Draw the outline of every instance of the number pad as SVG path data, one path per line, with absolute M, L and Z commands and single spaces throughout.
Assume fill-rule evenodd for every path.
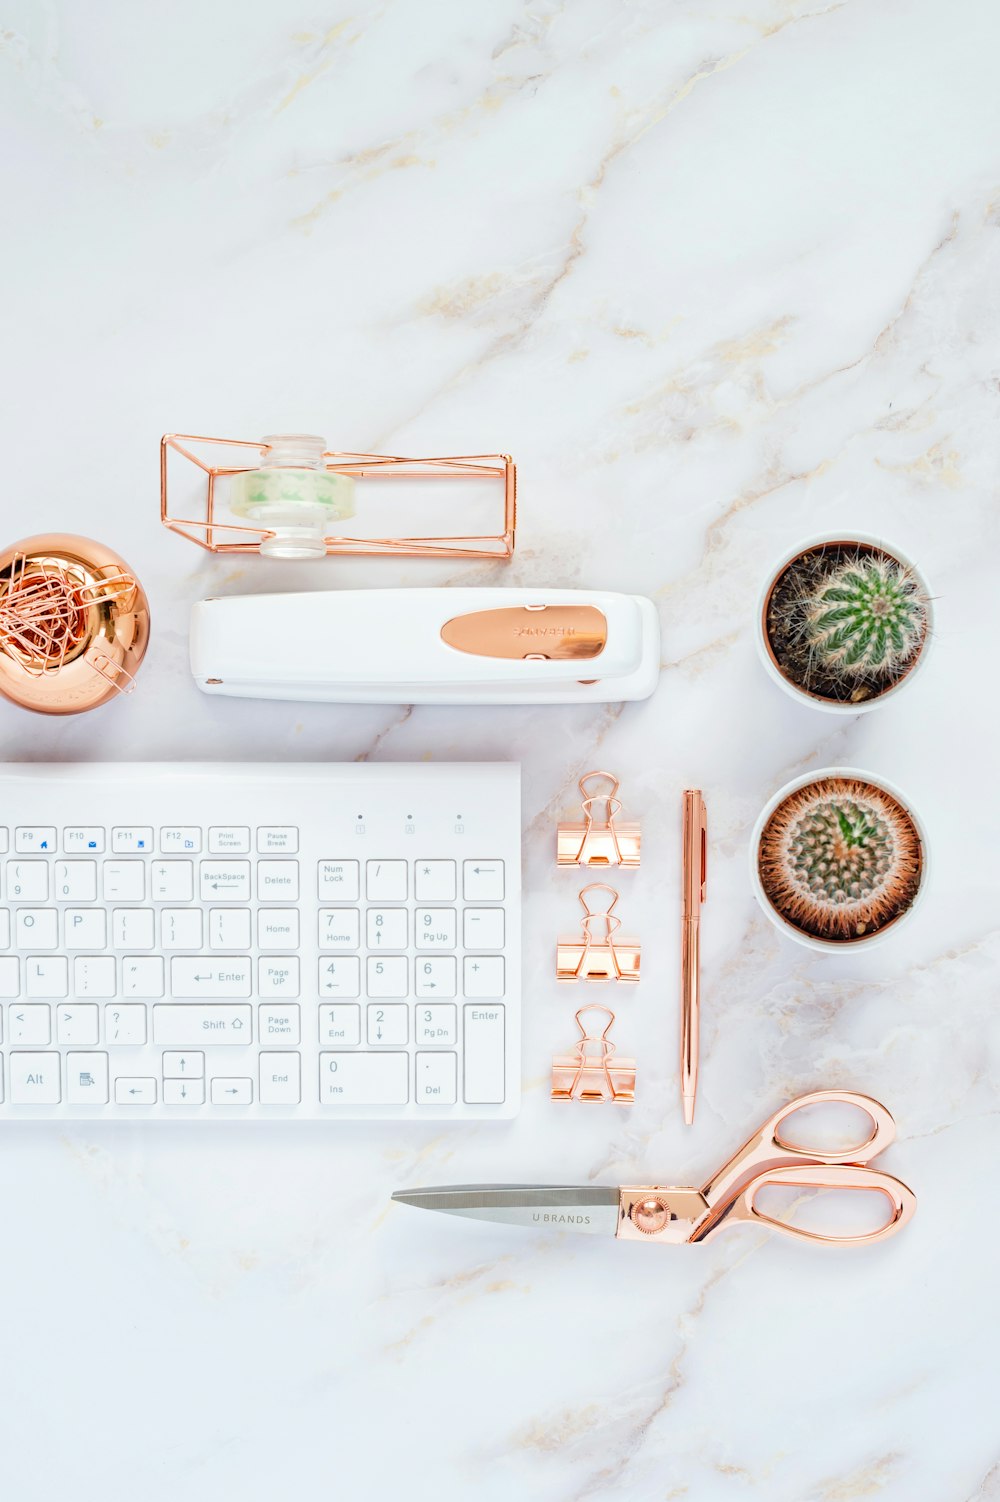
M 457 921 L 455 909 L 417 909 L 415 916 L 415 942 L 418 949 L 423 951 L 444 950 L 454 950 L 456 946 L 457 932 Z
M 367 1008 L 367 1036 L 369 1046 L 388 1045 L 405 1045 L 408 1041 L 409 1007 L 404 1004 L 369 1004 Z
M 415 1030 L 415 1042 L 422 1047 L 437 1045 L 446 1046 L 454 1046 L 457 1042 L 457 1005 L 451 1004 L 423 1005 L 416 1007 Z
M 406 910 L 401 908 L 392 908 L 386 909 L 370 908 L 367 913 L 367 943 L 370 951 L 406 949 L 408 936 L 408 915 Z

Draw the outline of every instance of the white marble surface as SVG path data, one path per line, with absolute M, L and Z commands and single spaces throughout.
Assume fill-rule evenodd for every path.
M 996 595 L 1000 308 L 1000 11 L 988 0 L 703 1 L 545 0 L 149 3 L 5 0 L 0 18 L 3 232 L 3 535 L 79 529 L 118 545 L 151 590 L 156 636 L 134 698 L 62 724 L 0 709 L 4 757 L 518 758 L 524 765 L 527 907 L 525 1107 L 515 1124 L 469 1129 L 7 1129 L 1 1154 L 3 1327 L 0 1427 L 4 1495 L 18 1502 L 306 1498 L 569 1499 L 956 1502 L 998 1498 L 996 1327 L 997 1000 Z M 185 627 L 190 602 L 212 589 L 443 581 L 584 584 L 648 592 L 661 606 L 665 666 L 656 698 L 623 711 L 270 708 L 201 698 L 187 677 Z M 208 562 L 157 524 L 157 440 L 165 429 L 253 435 L 289 427 L 322 432 L 342 446 L 433 453 L 508 447 L 520 464 L 522 527 L 512 567 L 329 563 L 296 569 Z M 516 1233 L 388 1207 L 395 1186 L 474 1179 L 689 1180 L 711 1171 L 749 1128 L 791 1094 L 828 1083 L 874 1092 L 896 1113 L 901 1138 L 885 1162 L 916 1188 L 921 1210 L 903 1237 L 866 1253 L 818 1252 L 747 1230 L 676 1252 Z M 748 831 L 765 797 L 797 770 L 839 760 L 881 771 L 909 792 L 931 827 L 934 874 L 921 918 L 882 948 L 855 958 L 812 955 L 782 940 L 754 906 L 745 869 Z M 926 567 L 938 598 L 938 640 L 918 687 L 873 715 L 843 721 L 796 706 L 768 682 L 752 654 L 751 609 L 763 571 L 796 538 L 834 525 L 893 537 Z M 551 982 L 551 940 L 570 915 L 572 880 L 551 868 L 552 828 L 579 772 L 609 764 L 646 829 L 648 861 L 630 884 L 629 918 L 645 937 L 647 973 L 618 1036 L 640 1056 L 640 1103 L 627 1114 L 549 1104 L 547 1061 L 569 1038 L 571 999 Z M 696 1129 L 681 1126 L 674 1073 L 678 790 L 693 780 L 705 786 L 712 819 L 703 1078 Z

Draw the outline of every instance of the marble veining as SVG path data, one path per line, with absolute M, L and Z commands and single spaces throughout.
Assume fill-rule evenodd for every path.
M 358 1 L 310 10 L 264 1 L 83 8 L 58 0 L 6 0 L 0 20 L 4 296 L 4 535 L 72 529 L 104 538 L 134 564 L 151 596 L 155 637 L 135 697 L 79 720 L 43 721 L 0 705 L 5 758 L 513 759 L 524 763 L 526 1105 L 516 1123 L 492 1127 L 10 1128 L 0 1161 L 5 1305 L 0 1417 L 5 1493 L 21 1502 L 344 1496 L 373 1499 L 695 1502 L 989 1502 L 998 1499 L 994 1170 L 1000 1145 L 994 697 L 1000 453 L 1000 100 L 994 80 L 1000 17 L 987 0 L 752 0 Z M 656 600 L 664 629 L 661 687 L 649 703 L 593 709 L 282 708 L 199 696 L 185 664 L 189 605 L 207 592 L 424 583 L 560 584 L 636 590 Z M 692 1181 L 705 1176 L 784 1098 L 829 1083 L 884 1098 L 900 1129 L 885 1166 L 914 1185 L 921 1209 L 903 1237 L 865 1253 L 820 1253 L 745 1229 L 698 1248 L 663 1250 L 456 1222 L 388 1205 L 394 1187 L 467 1180 Z M 321 432 L 340 447 L 426 454 L 509 449 L 519 462 L 521 529 L 510 566 L 350 560 L 299 566 L 205 558 L 157 524 L 157 439 L 167 430 L 251 436 L 284 429 Z M 799 771 L 837 762 L 871 768 L 907 790 L 930 829 L 930 888 L 919 918 L 880 949 L 832 958 L 789 945 L 754 906 L 746 845 L 761 804 Z M 935 598 L 937 640 L 914 689 L 865 717 L 829 718 L 782 696 L 755 659 L 751 616 L 768 566 L 799 539 L 842 526 L 893 539 L 927 571 Z M 554 935 L 576 924 L 574 878 L 553 866 L 554 824 L 574 810 L 576 777 L 596 764 L 613 767 L 646 840 L 643 869 L 622 878 L 622 916 L 644 937 L 643 982 L 621 1006 L 617 1041 L 640 1062 L 637 1106 L 627 1112 L 550 1104 L 548 1061 L 572 1040 L 574 995 L 553 982 Z M 696 1128 L 682 1128 L 676 1081 L 679 790 L 692 782 L 706 789 L 711 835 L 702 1075 Z

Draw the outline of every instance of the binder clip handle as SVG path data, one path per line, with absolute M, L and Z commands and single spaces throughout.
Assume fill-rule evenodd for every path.
M 620 780 L 608 771 L 594 770 L 584 774 L 578 781 L 584 819 L 583 824 L 559 824 L 557 838 L 557 862 L 562 865 L 573 864 L 588 866 L 638 866 L 640 862 L 640 830 L 638 824 L 617 825 L 616 820 L 624 805 L 617 796 Z

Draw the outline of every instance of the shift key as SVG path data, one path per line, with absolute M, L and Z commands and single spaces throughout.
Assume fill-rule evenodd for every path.
M 252 1042 L 251 1007 L 247 1005 L 225 1005 L 207 1006 L 188 1004 L 158 1004 L 153 1007 L 153 1040 L 156 1045 L 177 1046 L 247 1045 Z
M 176 957 L 171 960 L 171 976 L 170 991 L 173 996 L 193 999 L 236 998 L 249 997 L 251 993 L 251 962 L 245 957 L 203 957 Z

